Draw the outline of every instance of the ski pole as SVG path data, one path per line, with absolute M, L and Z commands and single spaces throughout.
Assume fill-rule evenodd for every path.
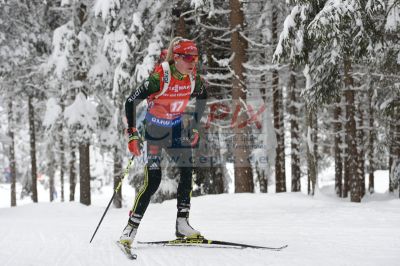
M 128 164 L 125 170 L 122 178 L 115 189 L 113 193 L 112 197 L 107 206 L 94 232 L 90 241 L 90 243 L 91 243 L 99 228 L 110 206 L 115 196 L 121 187 L 122 185 L 122 183 L 125 177 L 128 176 L 130 168 L 134 158 L 134 156 L 132 156 L 128 162 Z

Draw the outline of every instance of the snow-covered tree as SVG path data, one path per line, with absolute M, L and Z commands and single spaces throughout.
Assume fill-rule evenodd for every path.
M 2 82 L 2 87 L 11 101 L 25 100 L 29 109 L 24 111 L 30 118 L 26 120 L 29 124 L 29 136 L 31 168 L 31 177 L 29 183 L 32 187 L 27 190 L 33 193 L 31 195 L 34 202 L 38 200 L 36 187 L 37 179 L 37 149 L 42 148 L 36 143 L 41 137 L 40 118 L 42 111 L 40 101 L 44 94 L 43 77 L 40 73 L 37 68 L 44 60 L 49 50 L 49 21 L 46 20 L 49 12 L 49 8 L 52 4 L 41 1 L 20 1 L 15 0 L 2 3 L 1 14 L 2 19 L 0 23 L 1 31 L 0 36 L 1 50 L 0 55 L 2 62 L 6 62 L 1 66 Z M 18 104 L 13 102 L 14 112 Z
M 60 102 L 66 105 L 63 115 L 69 130 L 69 137 L 71 154 L 70 157 L 71 162 L 70 179 L 70 200 L 74 200 L 75 180 L 74 160 L 75 156 L 74 151 L 76 143 L 79 149 L 80 197 L 80 202 L 87 205 L 91 204 L 90 195 L 90 168 L 89 149 L 92 138 L 92 134 L 96 131 L 98 118 L 95 105 L 92 99 L 94 91 L 87 77 L 91 66 L 94 52 L 96 47 L 92 46 L 92 42 L 95 37 L 91 28 L 93 18 L 89 10 L 89 1 L 84 1 L 72 0 L 70 1 L 61 1 L 60 5 L 70 14 L 70 18 L 67 22 L 56 29 L 53 35 L 53 46 L 52 53 L 47 62 L 47 69 L 51 69 L 55 81 L 51 84 L 59 90 L 57 96 Z
M 367 58 L 373 58 L 382 46 L 379 31 L 386 10 L 384 1 L 329 1 L 290 1 L 293 5 L 291 13 L 286 19 L 275 54 L 275 59 L 279 60 L 283 56 L 294 62 L 307 64 L 305 75 L 307 79 L 307 86 L 303 93 L 309 103 L 314 104 L 330 101 L 338 94 L 343 94 L 346 100 L 346 143 L 348 148 L 346 166 L 349 170 L 347 177 L 351 183 L 351 200 L 357 202 L 362 199 L 361 186 L 363 177 L 357 171 L 359 156 L 357 149 L 355 95 L 354 64 L 363 62 Z

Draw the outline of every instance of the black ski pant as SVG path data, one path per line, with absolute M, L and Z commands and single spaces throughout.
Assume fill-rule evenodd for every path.
M 145 139 L 147 142 L 147 162 L 144 173 L 144 182 L 135 199 L 134 205 L 132 209 L 132 217 L 140 220 L 143 216 L 149 204 L 151 196 L 156 192 L 161 181 L 162 175 L 161 162 L 166 159 L 174 163 L 178 167 L 180 174 L 180 178 L 177 191 L 177 205 L 179 217 L 188 217 L 190 206 L 192 187 L 192 173 L 193 169 L 192 152 L 188 139 L 182 131 L 182 124 L 180 123 L 172 127 L 163 127 L 147 122 L 145 126 Z M 163 148 L 169 156 L 169 158 L 162 158 L 162 152 Z

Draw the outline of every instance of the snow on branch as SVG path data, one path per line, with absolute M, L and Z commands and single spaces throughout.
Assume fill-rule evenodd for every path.
M 72 4 L 73 1 L 74 3 L 74 0 L 61 0 L 60 6 L 63 7 L 64 6 L 68 6 Z
M 55 29 L 53 36 L 53 43 L 52 41 L 53 50 L 46 64 L 44 65 L 45 71 L 49 71 L 55 66 L 55 73 L 58 78 L 62 79 L 64 71 L 68 70 L 69 64 L 69 60 L 72 55 L 75 35 L 73 27 L 73 22 L 71 21 Z
M 330 0 L 326 2 L 324 7 L 315 17 L 310 23 L 308 29 L 309 27 L 310 34 L 318 38 L 325 38 L 328 36 L 337 36 L 341 34 L 339 25 L 341 24 L 343 18 L 346 17 L 353 18 L 356 12 L 357 7 L 355 5 L 357 4 L 353 1 L 346 1 Z
M 129 55 L 131 51 L 130 50 L 130 46 L 129 48 L 127 37 L 124 33 L 122 29 L 118 29 L 118 30 L 114 32 L 110 32 L 104 35 L 104 43 L 103 50 L 104 52 L 109 54 L 112 59 L 116 62 L 124 61 L 128 60 Z
M 142 63 L 137 64 L 135 71 L 136 79 L 136 81 L 140 82 L 144 80 L 149 74 L 153 68 L 157 60 L 159 55 L 162 48 L 161 38 L 156 37 L 156 36 L 160 36 L 155 30 L 153 38 L 150 41 L 146 50 L 146 54 L 144 58 Z
M 130 77 L 131 77 L 129 73 L 123 67 L 120 63 L 116 68 L 114 72 L 113 84 L 113 88 L 112 95 L 114 97 L 120 92 L 120 88 L 129 83 Z
M 107 21 L 105 20 L 109 17 L 116 17 L 116 13 L 115 11 L 120 9 L 120 4 L 121 6 L 120 0 L 97 0 L 94 5 L 94 10 L 95 16 L 101 16 L 103 21 Z
M 43 121 L 43 125 L 49 130 L 53 127 L 60 118 L 60 115 L 62 111 L 61 107 L 58 104 L 56 99 L 54 98 L 49 98 L 46 103 L 46 110 Z
M 229 57 L 231 58 L 222 59 L 218 59 L 213 55 L 212 54 L 212 58 L 219 66 L 223 67 L 225 67 L 229 66 L 229 64 L 233 61 L 235 54 L 236 53 L 231 53 L 233 54 Z
M 145 31 L 144 28 L 143 24 L 142 13 L 140 12 L 135 12 L 132 17 L 132 23 L 131 27 L 136 28 L 137 30 L 137 34 L 141 34 Z
M 384 10 L 385 8 L 385 4 L 383 0 L 368 0 L 368 2 L 366 4 L 366 9 L 367 13 L 371 16 L 373 16 L 373 13 L 378 11 L 380 10 Z
M 225 32 L 230 31 L 230 28 L 224 27 L 218 27 L 204 24 L 200 22 L 199 21 L 199 25 L 203 27 L 208 30 L 212 30 L 221 31 Z
M 103 77 L 107 77 L 112 71 L 111 66 L 106 56 L 99 51 L 98 51 L 96 55 L 96 58 L 94 62 L 89 71 L 88 76 L 91 81 L 96 85 L 100 85 L 101 83 L 101 78 Z
M 196 9 L 201 7 L 205 5 L 205 2 L 209 2 L 206 0 L 191 0 L 191 1 L 190 5 L 194 7 Z M 213 2 L 212 0 L 210 1 Z
M 389 0 L 388 7 L 388 11 L 389 11 L 387 16 L 385 26 L 385 30 L 389 32 L 394 31 L 396 31 L 400 26 L 400 2 L 398 1 L 393 0 Z
M 238 31 L 241 36 L 250 44 L 254 46 L 265 48 L 268 48 L 269 46 L 270 45 L 260 44 L 262 43 L 257 43 L 249 38 L 244 34 L 242 33 L 244 32 Z
M 92 130 L 96 128 L 97 119 L 97 115 L 96 108 L 91 102 L 87 100 L 86 96 L 80 91 L 76 96 L 75 101 L 69 106 L 65 108 L 64 114 L 67 124 L 71 127 L 77 125 L 87 129 L 92 129 Z
M 306 16 L 305 14 L 309 7 L 308 5 L 304 6 L 294 6 L 290 14 L 286 17 L 280 37 L 273 56 L 273 62 L 280 62 L 281 57 L 289 54 L 289 58 L 293 57 L 296 51 L 301 51 L 303 46 L 303 31 L 300 29 L 295 33 L 296 29 L 300 27 L 296 22 L 296 18 L 299 17 L 301 21 L 299 21 L 300 25 L 302 21 L 306 20 Z M 286 51 L 290 49 L 290 53 Z M 294 36 L 294 42 L 292 41 Z
M 305 65 L 303 72 L 303 74 L 306 79 L 306 88 L 304 89 L 309 90 L 313 87 L 313 85 L 312 78 L 311 78 L 309 65 L 307 65 L 309 64 Z
M 274 64 L 269 64 L 257 65 L 253 65 L 249 63 L 244 63 L 243 65 L 247 70 L 254 71 L 267 71 L 276 70 L 280 68 L 278 65 Z
M 227 80 L 233 77 L 232 73 L 223 74 L 219 73 L 207 73 L 207 80 Z
M 85 33 L 82 31 L 81 30 L 78 34 L 77 38 L 79 41 L 79 45 L 78 49 L 80 52 L 84 52 L 88 50 L 86 49 L 89 47 L 91 47 L 91 40 L 89 36 Z

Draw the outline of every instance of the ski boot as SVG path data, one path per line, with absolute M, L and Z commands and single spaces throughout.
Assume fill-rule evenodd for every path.
M 119 241 L 122 245 L 130 248 L 132 244 L 137 233 L 137 231 L 138 227 L 129 223 L 128 223 L 124 229 L 121 236 Z
M 189 223 L 188 218 L 186 217 L 177 217 L 176 224 L 176 237 L 179 239 L 184 239 L 182 238 L 189 239 L 198 239 L 203 238 L 203 237 L 199 231 L 194 229 Z
M 121 236 L 120 237 L 119 243 L 122 244 L 122 245 L 130 248 L 132 244 L 137 233 L 137 232 L 141 218 L 141 216 L 133 214 L 129 217 L 128 223 L 124 229 Z

